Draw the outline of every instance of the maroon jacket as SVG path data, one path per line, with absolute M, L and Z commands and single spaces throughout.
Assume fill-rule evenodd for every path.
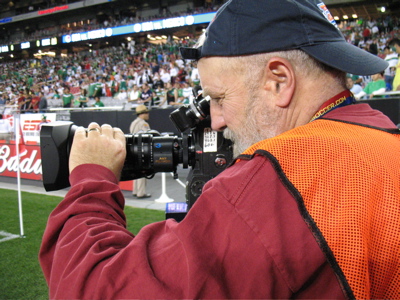
M 256 298 L 260 299 L 275 298 L 285 299 L 292 298 L 329 298 L 340 299 L 346 297 L 333 271 L 300 213 L 296 202 L 284 182 L 275 162 L 265 156 L 256 156 L 248 160 L 241 160 L 207 183 L 201 195 L 184 220 L 180 223 L 170 220 L 148 225 L 142 229 L 136 237 L 125 229 L 124 200 L 116 179 L 110 170 L 97 165 L 80 165 L 70 175 L 71 189 L 65 198 L 50 216 L 40 252 L 40 262 L 50 289 L 50 298 L 85 298 L 89 299 L 110 298 L 116 299 L 149 298 Z M 326 118 L 342 119 L 387 128 L 395 128 L 394 124 L 380 113 L 372 110 L 365 103 L 336 109 L 327 114 Z

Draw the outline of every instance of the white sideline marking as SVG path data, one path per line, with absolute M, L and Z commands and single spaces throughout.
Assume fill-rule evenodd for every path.
M 175 179 L 178 183 L 179 184 L 184 188 L 186 188 L 186 184 L 184 184 L 181 180 L 177 179 Z M 171 172 L 172 173 L 170 173 L 173 178 L 174 174 Z
M 21 237 L 18 235 L 13 234 L 2 231 L 0 231 L 0 236 L 5 236 L 4 238 L 0 239 L 0 243 L 5 241 Z

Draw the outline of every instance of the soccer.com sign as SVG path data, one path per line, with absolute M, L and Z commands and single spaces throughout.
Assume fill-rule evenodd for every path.
M 216 13 L 207 13 L 205 14 L 192 15 L 186 16 L 166 19 L 132 24 L 130 25 L 121 26 L 103 29 L 99 29 L 90 31 L 71 34 L 62 36 L 62 43 L 66 43 L 77 42 L 96 39 L 120 35 L 151 31 L 178 27 L 194 25 L 194 24 L 209 23 L 212 19 Z

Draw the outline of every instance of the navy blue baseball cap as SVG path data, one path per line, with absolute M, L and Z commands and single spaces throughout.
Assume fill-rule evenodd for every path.
M 347 42 L 338 28 L 336 23 L 325 4 L 319 0 L 230 0 L 220 8 L 206 30 L 204 43 L 199 48 L 180 48 L 181 55 L 185 59 L 199 60 L 203 57 L 218 56 L 237 56 L 296 49 L 302 50 L 317 60 L 336 69 L 352 74 L 363 75 L 369 75 L 379 73 L 386 69 L 388 65 L 384 60 Z

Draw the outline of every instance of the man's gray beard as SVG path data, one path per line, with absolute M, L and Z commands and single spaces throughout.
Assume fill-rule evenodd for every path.
M 235 133 L 228 128 L 226 128 L 223 132 L 224 137 L 227 139 L 231 140 L 233 144 L 233 156 L 236 157 L 240 154 L 245 150 L 243 145 L 242 142 L 239 142 L 239 139 Z
M 233 143 L 233 154 L 235 158 L 242 153 L 248 148 L 252 145 L 264 139 L 259 133 L 255 120 L 252 118 L 247 118 L 246 122 L 241 129 L 240 132 L 234 132 L 228 128 L 225 129 L 223 133 L 225 138 L 230 139 Z
M 275 136 L 274 125 L 277 121 L 277 116 L 273 116 L 269 111 L 267 107 L 262 107 L 262 110 L 260 111 L 261 108 L 256 106 L 258 98 L 256 94 L 250 92 L 250 99 L 253 100 L 249 103 L 245 109 L 246 113 L 246 117 L 243 126 L 237 132 L 233 132 L 230 128 L 226 128 L 223 133 L 225 138 L 230 139 L 233 143 L 233 154 L 235 158 L 242 153 L 252 145 L 261 141 Z M 256 120 L 256 115 L 258 111 L 259 113 L 260 124 L 258 124 Z

